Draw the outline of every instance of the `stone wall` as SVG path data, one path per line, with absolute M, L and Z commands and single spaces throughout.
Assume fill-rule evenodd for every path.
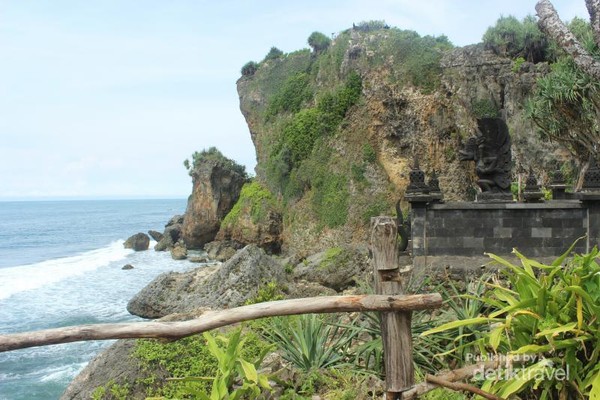
M 588 235 L 588 237 L 578 242 L 576 250 L 580 252 L 589 251 L 598 241 L 600 226 L 600 202 L 594 199 L 585 201 L 575 200 L 559 200 L 540 203 L 444 203 L 412 202 L 411 223 L 412 243 L 411 248 L 415 269 L 424 267 L 470 269 L 481 266 L 491 261 L 483 253 L 491 253 L 505 257 L 514 258 L 511 254 L 513 247 L 528 257 L 545 260 L 552 259 L 564 253 L 577 238 Z

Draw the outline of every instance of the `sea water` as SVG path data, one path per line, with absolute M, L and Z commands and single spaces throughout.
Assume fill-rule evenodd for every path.
M 38 201 L 32 202 L 0 202 L 0 334 L 20 332 L 82 324 L 132 321 L 140 319 L 130 315 L 126 309 L 127 302 L 141 289 L 160 273 L 171 271 L 183 271 L 199 266 L 186 261 L 173 261 L 168 252 L 156 252 L 152 250 L 137 252 L 123 248 L 124 239 L 135 233 L 151 229 L 162 231 L 170 218 L 185 211 L 185 199 L 169 200 Z M 98 353 L 111 342 L 93 341 L 40 347 L 0 353 L 0 400 L 57 399 L 75 376 Z M 121 270 L 125 264 L 132 264 L 135 269 Z

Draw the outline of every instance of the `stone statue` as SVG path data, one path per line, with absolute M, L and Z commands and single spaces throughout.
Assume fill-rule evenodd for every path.
M 504 201 L 512 201 L 512 195 L 510 190 L 511 180 L 511 146 L 508 128 L 505 122 L 499 118 L 483 118 L 477 120 L 478 128 L 476 135 L 469 138 L 465 147 L 458 153 L 461 161 L 471 160 L 475 161 L 476 172 L 478 177 L 478 184 L 482 191 L 477 200 Z

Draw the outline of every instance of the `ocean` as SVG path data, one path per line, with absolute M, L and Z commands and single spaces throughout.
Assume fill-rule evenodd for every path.
M 0 334 L 12 333 L 82 324 L 117 322 L 142 320 L 129 314 L 126 309 L 128 300 L 160 273 L 171 271 L 184 271 L 199 266 L 186 261 L 173 261 L 168 252 L 156 252 L 152 250 L 138 252 L 122 248 L 124 240 L 133 234 L 153 229 L 161 232 L 170 218 L 185 211 L 186 201 L 182 199 L 170 200 L 31 201 L 27 202 L 0 202 Z M 0 400 L 41 400 L 58 399 L 69 383 L 96 354 L 111 343 L 97 341 L 48 346 L 0 353 Z M 134 265 L 133 270 L 121 270 L 125 264 Z

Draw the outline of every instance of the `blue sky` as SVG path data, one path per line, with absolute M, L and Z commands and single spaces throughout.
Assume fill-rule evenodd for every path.
M 535 0 L 476 1 L 458 0 L 285 1 L 87 0 L 72 1 L 0 0 L 0 199 L 77 198 L 185 197 L 191 192 L 191 182 L 181 162 L 195 151 L 214 146 L 252 171 L 255 165 L 255 155 L 246 124 L 240 112 L 235 83 L 242 65 L 251 60 L 260 61 L 273 45 L 287 53 L 307 46 L 306 39 L 315 30 L 328 34 L 338 32 L 364 20 L 384 20 L 390 25 L 431 35 L 446 34 L 456 46 L 479 42 L 484 32 L 500 15 L 514 15 L 520 18 L 534 13 Z M 576 16 L 587 17 L 584 0 L 553 0 L 563 20 Z

